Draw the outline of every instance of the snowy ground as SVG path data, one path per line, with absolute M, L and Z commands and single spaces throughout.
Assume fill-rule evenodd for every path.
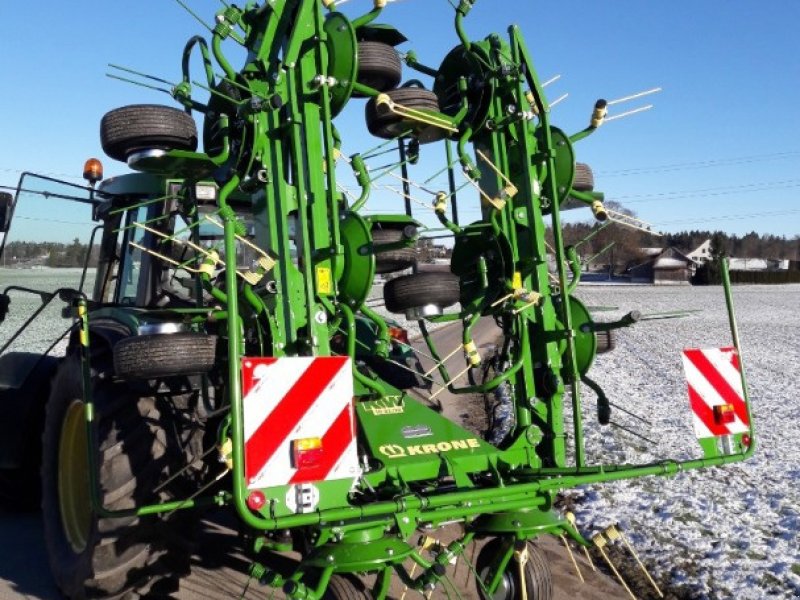
M 617 521 L 662 580 L 685 591 L 684 597 L 717 599 L 800 598 L 800 386 L 797 375 L 800 357 L 800 285 L 782 286 L 736 286 L 734 296 L 756 430 L 757 454 L 751 461 L 730 466 L 690 472 L 670 478 L 649 478 L 592 486 L 567 493 L 577 501 L 576 512 L 582 529 L 588 534 Z M 587 458 L 594 463 L 647 462 L 660 458 L 692 458 L 701 456 L 692 427 L 679 351 L 686 347 L 719 347 L 731 344 L 722 288 L 626 286 L 581 286 L 577 294 L 589 307 L 619 307 L 614 311 L 601 310 L 595 315 L 598 320 L 612 320 L 635 308 L 645 314 L 679 309 L 702 310 L 686 318 L 648 321 L 619 332 L 617 349 L 598 358 L 590 374 L 603 387 L 612 402 L 651 421 L 649 426 L 616 409 L 611 419 L 653 440 L 652 444 L 614 427 L 597 426 L 593 394 L 587 389 L 584 395 L 584 422 L 590 430 L 587 437 Z

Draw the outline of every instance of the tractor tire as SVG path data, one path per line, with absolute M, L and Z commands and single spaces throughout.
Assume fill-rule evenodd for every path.
M 416 262 L 416 247 L 409 247 L 407 248 L 398 248 L 384 251 L 376 250 L 376 274 L 385 274 L 403 270 L 413 266 Z M 402 230 L 398 229 L 373 229 L 371 233 L 374 245 L 377 246 L 397 243 L 407 239 L 404 235 Z
M 597 347 L 596 353 L 599 354 L 614 350 L 616 346 L 616 335 L 614 330 L 610 330 L 606 331 L 596 331 Z
M 195 122 L 191 116 L 182 110 L 166 106 L 156 105 L 130 105 L 110 111 L 101 119 L 100 134 L 102 148 L 109 157 L 126 163 L 129 156 L 138 151 L 151 149 L 174 150 L 172 149 L 196 151 L 198 143 L 198 136 Z
M 360 581 L 355 580 L 343 575 L 333 575 L 330 580 L 326 590 L 322 596 L 323 600 L 371 600 L 372 596 L 364 587 Z
M 524 566 L 525 592 L 522 588 L 519 565 L 514 556 L 509 562 L 497 590 L 491 596 L 484 591 L 484 587 L 488 583 L 489 575 L 492 566 L 503 550 L 504 542 L 501 538 L 495 538 L 487 543 L 481 550 L 477 558 L 475 570 L 481 581 L 476 581 L 480 596 L 485 600 L 551 600 L 553 596 L 552 574 L 549 566 L 543 555 L 536 546 L 528 542 L 527 546 L 528 558 Z
M 365 116 L 368 130 L 377 137 L 384 139 L 394 139 L 414 131 L 418 131 L 414 135 L 422 143 L 428 143 L 438 141 L 447 137 L 447 132 L 443 129 L 432 126 L 425 127 L 420 130 L 419 124 L 391 111 L 378 112 L 376 98 L 372 98 L 366 105 Z M 439 112 L 439 103 L 436 94 L 431 91 L 414 87 L 392 89 L 386 93 L 392 101 L 408 109 L 423 110 Z
M 135 336 L 122 339 L 113 348 L 114 373 L 119 377 L 128 380 L 144 380 L 205 373 L 212 369 L 215 363 L 217 338 L 202 333 L 184 332 L 180 333 Z
M 369 41 L 363 41 L 358 43 L 358 65 L 357 82 L 372 88 L 380 92 L 385 92 L 398 86 L 402 78 L 402 64 L 397 50 L 391 45 L 379 42 Z M 364 97 L 354 92 L 353 97 Z
M 581 192 L 590 192 L 594 190 L 594 180 L 593 173 L 589 165 L 582 163 L 575 163 L 575 174 L 572 189 Z
M 460 297 L 460 281 L 458 277 L 450 273 L 428 272 L 422 272 L 397 278 L 390 281 L 384 286 L 384 296 L 386 309 L 390 312 L 402 314 L 409 310 L 429 305 L 435 305 L 443 309 L 457 303 Z
M 174 477 L 187 462 L 180 441 L 168 442 L 174 423 L 166 421 L 154 398 L 137 396 L 125 383 L 114 383 L 110 377 L 95 377 L 92 386 L 94 417 L 92 421 L 94 444 L 90 447 L 86 430 L 86 411 L 81 380 L 81 364 L 76 356 L 68 356 L 59 368 L 47 406 L 43 443 L 42 478 L 42 505 L 45 542 L 52 574 L 61 592 L 70 599 L 126 597 L 176 584 L 177 576 L 188 573 L 193 514 L 185 510 L 166 516 L 107 518 L 98 515 L 92 510 L 88 453 L 94 454 L 98 471 L 95 475 L 102 506 L 116 511 L 188 497 L 188 490 L 180 477 Z

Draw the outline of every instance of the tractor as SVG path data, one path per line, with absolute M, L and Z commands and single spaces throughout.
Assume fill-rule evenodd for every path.
M 638 315 L 600 324 L 575 294 L 582 270 L 574 248 L 564 244 L 561 211 L 584 207 L 601 220 L 609 218 L 588 166 L 576 161 L 574 145 L 604 124 L 609 103 L 597 101 L 586 129 L 570 135 L 551 124 L 550 106 L 519 28 L 474 42 L 463 28 L 475 0 L 455 4 L 456 45 L 435 68 L 396 48 L 408 40 L 398 29 L 380 22 L 387 0 L 357 18 L 346 17 L 331 0 L 272 0 L 221 7 L 209 41 L 195 36 L 185 45 L 182 80 L 167 90 L 178 105 L 134 104 L 110 111 L 101 119 L 100 140 L 107 157 L 127 164 L 131 172 L 104 180 L 99 160 L 86 162 L 84 186 L 26 172 L 14 196 L 0 196 L 4 264 L 0 314 L 5 320 L 0 362 L 1 496 L 24 507 L 40 494 L 50 569 L 59 588 L 69 599 L 151 593 L 158 581 L 186 567 L 198 518 L 206 510 L 226 510 L 235 516 L 249 548 L 251 578 L 294 599 L 387 597 L 395 584 L 423 594 L 449 589 L 448 565 L 468 560 L 476 595 L 503 600 L 552 597 L 547 561 L 530 541 L 543 534 L 566 535 L 579 545 L 591 544 L 553 505 L 557 493 L 568 487 L 729 464 L 747 458 L 756 448 L 743 375 L 741 404 L 712 410 L 721 426 L 702 442 L 703 458 L 599 466 L 586 462 L 582 398 L 587 387 L 596 395 L 598 421 L 609 423 L 610 401 L 588 374 L 598 352 L 612 348 L 614 330 L 634 324 Z M 477 434 L 435 408 L 430 400 L 444 390 L 454 399 L 479 393 L 496 399 L 489 429 Z M 349 103 L 364 102 L 365 128 L 379 141 L 377 149 L 348 156 L 335 119 Z M 392 173 L 402 182 L 406 211 L 381 213 L 365 210 L 380 177 Z M 415 261 L 424 238 L 441 234 L 452 241 L 448 271 L 426 271 Z M 449 186 L 439 191 L 415 182 L 413 172 L 443 158 Z M 437 345 L 432 325 L 459 328 L 461 343 L 448 357 Z M 491 356 L 476 341 L 476 330 L 488 321 L 497 329 L 497 344 Z M 467 224 L 459 220 L 457 203 L 470 193 L 481 217 Z M 398 155 L 390 167 L 377 171 L 369 161 L 388 147 Z M 436 227 L 414 214 L 411 201 L 422 193 Z M 385 312 L 370 302 L 377 277 L 384 280 Z M 457 531 L 446 544 L 421 542 L 448 525 Z M 203 85 L 191 78 L 191 58 L 199 56 L 205 68 Z M 425 349 L 410 343 L 404 323 L 417 324 Z M 341 171 L 350 169 L 359 189 L 354 193 L 339 184 Z M 232 66 L 228 45 L 246 49 L 243 65 Z M 739 345 L 729 289 L 725 285 L 736 355 Z M 45 231 L 64 241 L 46 246 L 32 242 Z M 456 375 L 445 364 L 456 353 L 465 367 Z M 425 373 L 417 360 L 423 352 L 436 366 Z M 275 557 L 289 550 L 300 557 L 288 565 Z M 197 86 L 210 93 L 206 102 L 197 99 Z M 404 79 L 404 67 L 420 78 Z

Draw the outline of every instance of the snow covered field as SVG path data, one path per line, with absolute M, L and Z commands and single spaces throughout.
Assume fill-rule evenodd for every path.
M 577 502 L 578 523 L 587 534 L 617 521 L 661 580 L 686 592 L 682 597 L 718 599 L 800 598 L 800 386 L 797 373 L 800 366 L 800 285 L 781 286 L 736 286 L 734 297 L 756 431 L 757 451 L 754 459 L 730 466 L 689 472 L 670 478 L 647 478 L 594 486 L 568 492 Z M 645 424 L 617 409 L 611 419 L 653 440 L 653 444 L 612 426 L 602 427 L 597 424 L 594 397 L 590 390 L 584 390 L 584 423 L 591 429 L 587 438 L 587 460 L 598 463 L 647 462 L 661 458 L 689 458 L 702 456 L 693 431 L 679 351 L 689 347 L 711 348 L 732 345 L 722 289 L 717 287 L 581 286 L 577 294 L 589 307 L 614 306 L 619 310 L 596 312 L 597 320 L 613 320 L 634 309 L 645 314 L 679 309 L 702 310 L 686 318 L 647 321 L 619 331 L 617 349 L 599 357 L 590 373 L 614 403 L 647 419 L 652 425 Z

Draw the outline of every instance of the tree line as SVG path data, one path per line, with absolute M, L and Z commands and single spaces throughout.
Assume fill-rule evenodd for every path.
M 3 251 L 3 264 L 8 267 L 23 266 L 45 266 L 55 268 L 83 267 L 85 263 L 87 252 L 89 248 L 88 244 L 81 243 L 76 237 L 71 243 L 13 241 L 6 244 Z M 100 247 L 96 245 L 92 249 L 89 264 L 90 268 L 96 266 Z
M 711 253 L 715 256 L 729 256 L 741 258 L 783 259 L 800 260 L 800 234 L 790 238 L 782 236 L 752 232 L 740 236 L 719 231 L 697 229 L 665 234 L 659 236 L 613 223 L 579 222 L 562 225 L 565 244 L 576 246 L 583 263 L 590 262 L 595 265 L 611 265 L 618 271 L 648 259 L 642 248 L 676 248 L 686 254 L 696 249 L 707 240 L 711 240 Z M 614 210 L 634 215 L 617 206 Z M 552 231 L 548 231 L 548 238 L 552 243 Z

